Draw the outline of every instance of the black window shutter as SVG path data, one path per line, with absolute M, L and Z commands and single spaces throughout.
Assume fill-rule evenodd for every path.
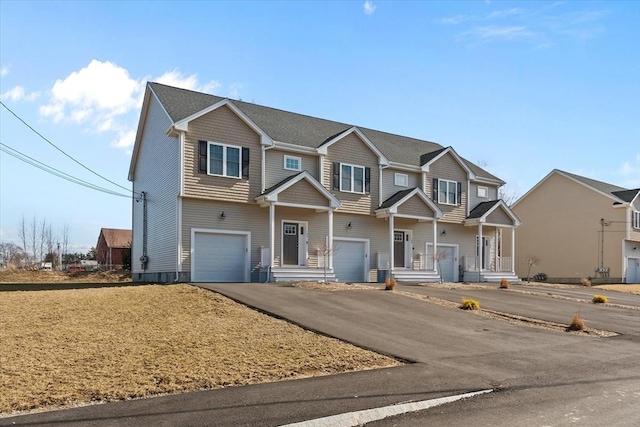
M 338 162 L 334 162 L 333 165 L 333 190 L 339 190 L 340 188 L 340 163 Z
M 249 178 L 249 148 L 243 146 L 242 151 L 242 178 L 247 179 Z
M 368 194 L 370 193 L 370 188 L 371 172 L 371 168 L 367 167 L 365 169 L 365 193 Z
M 200 140 L 199 143 L 199 155 L 198 172 L 201 173 L 207 173 L 207 141 Z
M 462 190 L 462 184 L 463 183 L 459 182 L 457 184 L 457 204 L 460 205 L 462 204 L 461 198 Z
M 433 178 L 432 183 L 433 196 L 433 200 L 434 202 L 438 202 L 438 180 L 437 178 Z

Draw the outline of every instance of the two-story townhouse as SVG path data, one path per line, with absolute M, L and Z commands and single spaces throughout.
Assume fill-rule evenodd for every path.
M 539 272 L 547 274 L 549 280 L 559 282 L 580 282 L 582 277 L 589 277 L 599 282 L 613 282 L 640 283 L 640 189 L 628 189 L 564 171 L 554 169 L 515 203 L 512 208 L 524 222 L 517 232 L 516 251 L 519 255 L 516 264 L 516 272 L 523 277 L 527 275 L 529 257 L 541 258 L 532 274 Z
M 520 220 L 497 195 L 503 181 L 458 155 L 454 149 L 429 142 L 150 82 L 146 90 L 129 173 L 135 196 L 133 204 L 133 276 L 135 281 L 235 282 L 277 280 L 336 280 L 359 282 L 380 280 L 390 274 L 398 280 L 424 281 L 499 280 L 502 276 L 515 279 L 513 267 L 514 252 L 504 253 L 502 239 L 513 239 Z

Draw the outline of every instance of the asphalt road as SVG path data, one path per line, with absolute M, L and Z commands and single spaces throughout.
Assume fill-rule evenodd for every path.
M 202 286 L 313 330 L 416 363 L 396 368 L 152 398 L 0 419 L 0 425 L 53 425 L 138 426 L 155 425 L 224 426 L 249 425 L 272 426 L 387 405 L 452 395 L 489 388 L 497 389 L 495 393 L 404 416 L 386 419 L 374 425 L 515 425 L 519 426 L 592 425 L 624 426 L 635 425 L 640 418 L 640 347 L 637 310 L 612 311 L 610 307 L 596 307 L 596 321 L 613 328 L 620 320 L 622 335 L 614 338 L 592 338 L 533 328 L 487 318 L 381 290 L 317 291 L 263 284 L 213 284 Z M 524 294 L 494 290 L 496 304 L 504 303 L 501 298 L 516 298 L 523 312 L 549 316 L 563 304 L 574 310 L 575 303 L 547 297 L 532 298 L 526 303 Z M 618 313 L 615 321 L 606 320 L 611 313 Z M 494 298 L 482 297 L 484 307 Z M 405 287 L 411 291 L 424 288 Z

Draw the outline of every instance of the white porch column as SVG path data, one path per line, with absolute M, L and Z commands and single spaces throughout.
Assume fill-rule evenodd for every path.
M 269 203 L 269 237 L 270 259 L 270 265 L 273 269 L 275 258 L 275 253 L 274 255 L 275 249 L 275 205 Z
M 329 209 L 328 214 L 328 250 L 328 268 L 331 269 L 333 268 L 333 248 L 334 250 L 333 243 L 333 211 Z
M 483 262 L 483 255 L 484 247 L 482 238 L 483 236 L 483 227 L 482 223 L 479 223 L 479 235 L 478 242 L 479 252 L 478 250 L 479 257 L 478 261 L 479 267 L 479 271 L 481 272 L 482 271 L 484 267 Z
M 389 236 L 390 240 L 389 263 L 389 274 L 391 277 L 392 271 L 393 273 L 394 261 L 394 215 L 390 213 L 389 220 Z
M 438 271 L 436 259 L 437 249 L 437 235 L 438 231 L 437 222 L 434 218 L 433 223 L 433 247 L 432 262 L 434 271 L 437 273 Z
M 511 270 L 512 274 L 515 274 L 515 227 L 514 227 L 512 228 L 511 229 L 511 266 Z

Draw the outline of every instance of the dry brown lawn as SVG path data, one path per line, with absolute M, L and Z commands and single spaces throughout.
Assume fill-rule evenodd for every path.
M 613 284 L 609 285 L 598 285 L 593 287 L 600 289 L 611 290 L 636 294 L 640 294 L 640 284 Z
M 4 283 L 32 283 L 36 284 L 45 283 L 117 283 L 132 282 L 131 275 L 129 272 L 117 271 L 77 272 L 71 273 L 60 271 L 26 270 L 10 270 L 0 271 L 0 286 Z
M 27 292 L 0 292 L 0 415 L 19 411 L 143 397 L 150 395 L 257 383 L 398 365 L 398 361 L 336 340 L 314 334 L 288 323 L 251 310 L 217 294 L 187 285 L 149 286 Z

